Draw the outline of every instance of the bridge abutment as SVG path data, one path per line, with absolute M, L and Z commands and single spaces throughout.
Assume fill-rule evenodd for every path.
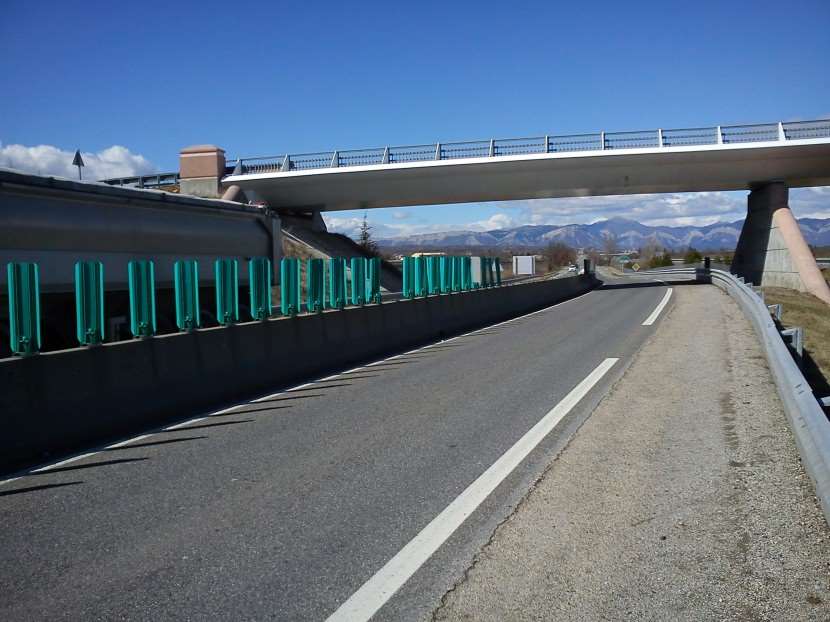
M 808 292 L 830 304 L 830 289 L 824 279 L 789 207 L 788 200 L 788 186 L 782 182 L 772 182 L 753 189 L 748 196 L 747 216 L 743 226 L 732 265 L 733 272 L 756 285 L 782 287 Z

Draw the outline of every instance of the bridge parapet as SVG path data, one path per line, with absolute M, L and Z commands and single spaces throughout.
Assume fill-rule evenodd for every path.
M 811 120 L 757 124 L 675 129 L 659 129 L 639 131 L 605 132 L 565 135 L 550 135 L 522 138 L 495 139 L 402 146 L 391 146 L 352 150 L 335 150 L 311 153 L 291 154 L 236 159 L 232 175 L 256 174 L 319 169 L 473 158 L 497 157 L 515 155 L 679 147 L 802 140 L 830 137 L 830 120 Z

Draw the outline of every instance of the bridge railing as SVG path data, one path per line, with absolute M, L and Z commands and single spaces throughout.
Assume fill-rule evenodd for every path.
M 337 150 L 314 153 L 238 159 L 229 161 L 236 163 L 233 174 L 252 174 L 346 167 L 380 165 L 438 160 L 466 159 L 538 154 L 612 150 L 617 151 L 638 149 L 684 147 L 706 145 L 786 141 L 830 137 L 830 120 L 810 120 L 759 124 L 615 132 L 603 132 L 567 135 L 551 135 L 521 138 L 496 139 L 350 150 Z

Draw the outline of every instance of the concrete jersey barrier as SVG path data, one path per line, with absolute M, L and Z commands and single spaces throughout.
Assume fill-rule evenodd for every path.
M 437 296 L 247 323 L 96 346 L 0 360 L 0 420 L 6 432 L 0 440 L 0 470 L 6 472 L 144 430 L 356 364 L 520 315 L 587 292 L 599 283 L 590 275 Z

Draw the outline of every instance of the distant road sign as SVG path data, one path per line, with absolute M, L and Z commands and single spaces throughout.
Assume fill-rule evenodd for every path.
M 636 263 L 632 265 L 632 270 L 637 271 L 639 271 L 640 267 L 639 264 Z

